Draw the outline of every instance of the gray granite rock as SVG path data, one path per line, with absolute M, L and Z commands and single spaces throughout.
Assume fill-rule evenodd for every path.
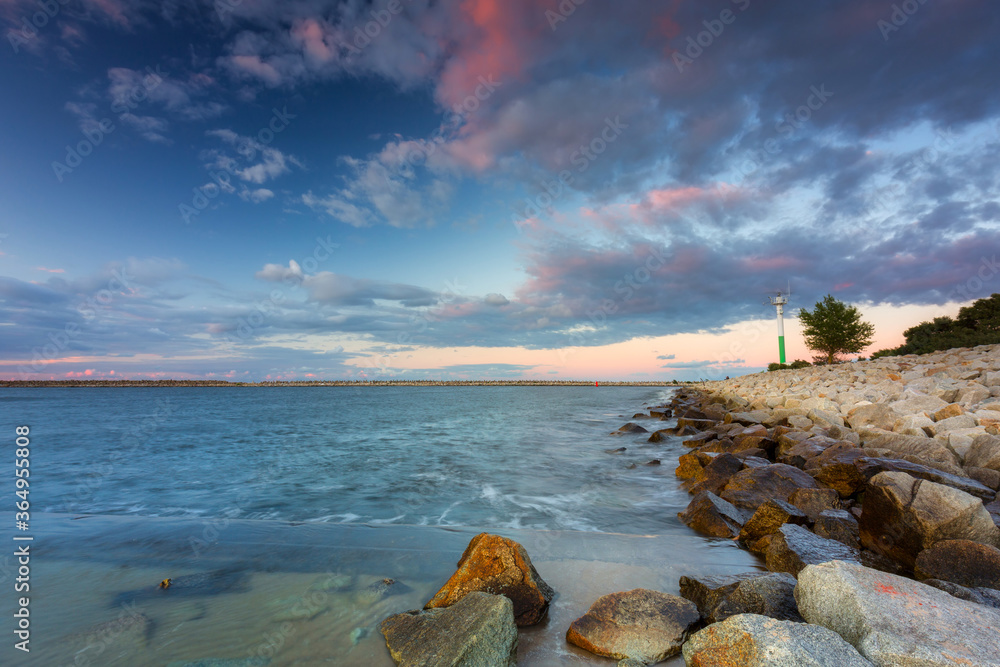
M 694 634 L 682 649 L 687 666 L 719 667 L 871 667 L 871 663 L 834 632 L 819 626 L 780 620 L 752 614 L 740 614 L 709 626 Z
M 909 579 L 866 568 L 860 565 L 835 561 L 806 567 L 800 574 L 795 594 L 800 612 L 809 623 L 825 627 L 835 631 L 875 665 L 882 667 L 952 667 L 959 665 L 974 665 L 978 667 L 1000 667 L 1000 615 L 988 608 L 958 599 L 944 592 Z
M 516 656 L 518 635 L 511 601 L 504 596 L 472 591 L 449 607 L 404 612 L 386 618 L 379 626 L 395 664 L 407 667 L 512 667 L 517 664 Z

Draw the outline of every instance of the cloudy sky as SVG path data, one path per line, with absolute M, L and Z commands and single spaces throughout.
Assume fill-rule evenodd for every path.
M 793 288 L 787 328 L 789 358 L 808 358 L 793 313 L 828 294 L 857 305 L 878 330 L 872 350 L 899 344 L 905 328 L 999 289 L 1000 216 L 1000 11 L 991 0 L 715 0 L 390 0 L 327 2 L 319 0 L 1 0 L 0 86 L 0 378 L 145 377 L 261 379 L 436 378 L 692 379 L 745 373 L 776 360 L 774 309 L 763 304 L 769 291 Z

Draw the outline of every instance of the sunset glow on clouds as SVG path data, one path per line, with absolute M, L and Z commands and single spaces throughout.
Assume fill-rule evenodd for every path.
M 923 6 L 896 29 L 886 29 L 893 5 L 867 0 L 853 3 L 734 0 L 571 4 L 536 0 L 297 1 L 153 5 L 125 0 L 96 0 L 68 7 L 30 31 L 35 3 L 5 0 L 3 69 L 6 150 L 0 157 L 5 215 L 0 224 L 0 377 L 446 378 L 694 379 L 748 373 L 776 359 L 774 312 L 766 293 L 793 287 L 785 324 L 789 359 L 808 358 L 793 313 L 828 294 L 857 305 L 876 326 L 875 349 L 897 345 L 908 327 L 999 290 L 1000 92 L 995 85 L 1000 15 L 987 0 Z

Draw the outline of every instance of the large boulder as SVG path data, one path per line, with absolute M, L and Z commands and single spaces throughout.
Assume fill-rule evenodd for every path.
M 938 579 L 973 588 L 982 587 L 1000 590 L 1000 550 L 995 547 L 966 540 L 944 540 L 921 552 L 916 559 L 915 574 L 918 579 Z
M 768 569 L 775 572 L 786 572 L 796 576 L 807 565 L 837 560 L 859 562 L 860 555 L 858 551 L 838 541 L 820 537 L 807 529 L 797 525 L 787 524 L 772 536 L 767 548 L 765 559 Z
M 514 617 L 518 626 L 526 626 L 535 624 L 542 620 L 555 593 L 537 573 L 525 549 L 515 541 L 496 535 L 481 533 L 472 539 L 458 563 L 456 572 L 425 606 L 425 610 L 453 605 L 473 590 L 504 596 L 512 600 Z
M 709 491 L 703 491 L 694 497 L 686 509 L 678 514 L 683 523 L 700 533 L 715 537 L 736 537 L 748 518 L 746 513 Z
M 832 631 L 822 627 L 795 622 L 778 620 L 755 614 L 740 614 L 709 626 L 694 634 L 682 649 L 686 664 L 692 667 L 871 667 L 871 663 L 860 655 L 857 650 Z
M 945 472 L 940 470 L 901 459 L 893 459 L 878 457 L 866 457 L 858 460 L 855 464 L 857 468 L 867 481 L 881 472 L 904 472 L 913 477 L 952 487 L 979 498 L 986 500 L 992 499 L 997 493 L 985 485 L 969 477 L 963 477 Z
M 862 431 L 862 442 L 865 449 L 883 449 L 891 451 L 901 458 L 905 455 L 911 455 L 932 461 L 939 461 L 953 465 L 957 464 L 957 459 L 953 452 L 944 445 L 932 438 L 916 436 L 910 436 L 873 429 Z
M 954 667 L 961 665 L 984 667 L 1000 667 L 1000 615 L 988 608 L 957 599 L 944 592 L 906 578 L 878 571 L 856 564 L 835 561 L 806 567 L 799 575 L 795 595 L 800 613 L 809 623 L 823 626 L 836 632 L 878 667 Z
M 886 556 L 912 570 L 918 553 L 939 541 L 951 539 L 967 539 L 996 546 L 1000 537 L 1000 532 L 980 499 L 953 488 L 912 477 L 904 472 L 882 472 L 871 479 L 866 492 L 859 523 L 861 543 L 866 548 Z
M 743 468 L 743 461 L 730 453 L 723 453 L 716 456 L 709 464 L 705 465 L 698 481 L 690 490 L 693 495 L 705 491 L 710 491 L 717 495 L 731 478 Z
M 771 499 L 787 501 L 792 493 L 801 488 L 820 488 L 819 484 L 809 475 L 795 467 L 783 464 L 773 464 L 768 466 L 745 469 L 734 475 L 725 486 L 720 497 L 742 509 L 756 510 L 759 506 Z
M 662 661 L 678 653 L 691 628 L 700 621 L 700 615 L 695 604 L 681 597 L 646 589 L 635 589 L 630 591 L 615 593 L 600 597 L 583 616 L 574 621 L 567 632 L 567 641 L 597 655 L 618 659 L 637 659 L 651 664 Z
M 516 657 L 518 638 L 511 599 L 476 591 L 472 591 L 450 607 L 427 610 L 415 610 L 396 614 L 385 619 L 379 627 L 386 640 L 390 654 L 398 666 L 410 667 L 512 667 L 518 663 Z

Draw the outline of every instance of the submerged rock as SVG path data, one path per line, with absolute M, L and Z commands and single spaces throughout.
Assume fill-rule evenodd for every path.
M 514 617 L 518 626 L 526 626 L 535 624 L 542 620 L 555 593 L 537 573 L 524 547 L 512 540 L 496 535 L 481 533 L 472 539 L 458 563 L 458 569 L 426 605 L 425 610 L 453 605 L 473 590 L 504 596 L 512 600 Z
M 591 607 L 587 613 L 572 623 L 567 633 L 567 641 L 594 654 L 621 660 L 629 658 L 653 664 L 678 653 L 689 631 L 700 619 L 700 614 L 693 603 L 683 598 L 647 589 L 635 589 L 602 596 Z
M 633 422 L 629 422 L 610 434 L 613 435 L 623 435 L 631 433 L 648 433 L 648 430 L 641 426 Z
M 908 579 L 870 569 L 860 565 L 835 561 L 805 568 L 800 574 L 795 594 L 800 612 L 809 623 L 823 626 L 838 633 L 864 656 L 880 667 L 954 667 L 958 665 L 974 665 L 978 667 L 1000 667 L 1000 615 L 989 608 L 960 600 L 942 591 Z
M 784 621 L 753 614 L 741 614 L 709 626 L 694 634 L 682 649 L 686 664 L 695 667 L 872 667 L 870 663 L 836 633 L 823 627 L 788 621 Z
M 198 596 L 208 596 L 229 593 L 244 592 L 249 590 L 249 574 L 244 568 L 227 568 L 219 570 L 170 578 L 169 587 L 162 587 L 159 583 L 121 593 L 115 599 L 112 606 L 119 606 L 123 604 L 155 598 Z
M 407 667 L 513 667 L 516 663 L 517 642 L 518 638 L 511 600 L 503 596 L 471 591 L 450 607 L 425 610 L 413 610 L 388 617 L 379 626 L 395 664 Z

